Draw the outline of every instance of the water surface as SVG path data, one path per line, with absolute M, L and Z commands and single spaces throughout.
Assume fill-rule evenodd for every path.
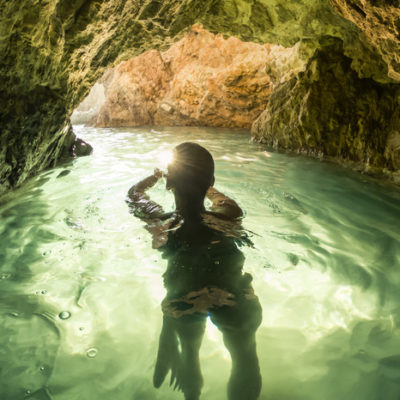
M 160 303 L 165 294 L 161 276 L 167 264 L 151 246 L 151 235 L 143 229 L 143 223 L 129 214 L 124 198 L 130 186 L 150 173 L 163 162 L 159 156 L 182 141 L 196 141 L 208 148 L 216 159 L 216 187 L 235 199 L 245 211 L 244 227 L 251 232 L 254 246 L 241 248 L 246 258 L 245 271 L 253 275 L 253 285 L 263 307 L 263 322 L 257 333 L 258 350 L 263 378 L 262 400 L 398 400 L 400 395 L 400 193 L 398 189 L 380 184 L 340 167 L 306 158 L 268 152 L 261 146 L 250 142 L 246 132 L 196 128 L 132 129 L 99 129 L 76 126 L 76 134 L 94 145 L 94 154 L 44 173 L 1 200 L 0 209 L 0 398 L 10 400 L 27 398 L 65 400 L 167 400 L 184 398 L 165 384 L 156 391 L 151 383 L 162 317 Z M 209 322 L 201 351 L 201 359 L 205 383 L 202 398 L 206 400 L 223 400 L 231 362 L 218 330 Z M 169 211 L 173 209 L 173 199 L 161 182 L 149 193 Z

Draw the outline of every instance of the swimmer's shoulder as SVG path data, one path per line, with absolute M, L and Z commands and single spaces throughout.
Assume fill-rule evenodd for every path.
M 233 220 L 240 219 L 243 215 L 243 211 L 235 201 L 231 198 L 227 196 L 213 187 L 210 187 L 208 190 L 206 195 L 209 200 L 211 200 L 212 204 L 208 212 L 219 218 L 227 220 Z
M 237 210 L 232 210 L 228 208 L 228 209 L 219 210 L 217 209 L 206 210 L 202 215 L 208 217 L 220 219 L 224 221 L 229 221 L 233 222 L 238 223 L 240 224 L 243 216 L 243 212 L 237 212 Z

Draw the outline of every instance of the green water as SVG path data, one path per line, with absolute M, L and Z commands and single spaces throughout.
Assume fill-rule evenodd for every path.
M 143 223 L 129 214 L 124 198 L 129 186 L 151 173 L 161 162 L 158 156 L 182 141 L 198 141 L 210 150 L 216 161 L 216 187 L 235 199 L 245 211 L 244 227 L 252 233 L 254 248 L 244 247 L 245 270 L 253 275 L 253 285 L 263 307 L 263 322 L 257 332 L 257 343 L 263 381 L 261 400 L 400 400 L 400 191 L 339 167 L 305 158 L 267 152 L 263 147 L 250 142 L 247 133 L 213 129 L 181 128 L 152 130 L 136 129 L 99 129 L 76 126 L 76 133 L 95 147 L 93 155 L 44 173 L 4 199 L 0 205 L 0 399 L 5 400 L 23 399 L 88 400 L 166 400 L 183 398 L 182 394 L 171 390 L 166 382 L 158 391 L 151 386 L 162 316 L 160 303 L 165 294 L 161 276 L 167 264 L 151 246 L 150 234 L 143 229 Z M 201 351 L 201 360 L 205 384 L 202 400 L 225 400 L 225 386 L 229 376 L 230 360 L 218 330 L 209 322 Z M 152 197 L 168 211 L 173 208 L 173 199 L 161 183 L 151 190 Z

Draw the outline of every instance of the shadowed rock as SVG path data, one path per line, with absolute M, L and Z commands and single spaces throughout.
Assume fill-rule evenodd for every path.
M 337 160 L 354 162 L 357 167 L 373 175 L 385 171 L 395 180 L 400 180 L 400 174 L 388 172 L 398 170 L 400 144 L 398 130 L 400 124 L 399 103 L 400 87 L 396 84 L 381 84 L 369 78 L 360 79 L 357 74 L 351 67 L 351 59 L 343 55 L 341 42 L 328 40 L 310 61 L 305 71 L 289 81 L 277 86 L 270 98 L 267 108 L 253 124 L 252 133 L 257 140 L 277 149 L 289 150 L 320 157 L 326 157 Z

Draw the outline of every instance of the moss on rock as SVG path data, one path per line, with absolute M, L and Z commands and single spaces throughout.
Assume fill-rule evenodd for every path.
M 1 116 L 0 161 L 0 193 L 20 184 L 30 176 L 52 165 L 70 149 L 73 140 L 68 117 L 108 66 L 112 66 L 152 48 L 164 50 L 180 38 L 195 22 L 200 23 L 208 30 L 262 43 L 268 42 L 290 46 L 301 40 L 316 48 L 322 35 L 341 38 L 344 44 L 344 53 L 352 58 L 352 68 L 361 76 L 385 82 L 398 80 L 396 74 L 398 45 L 396 40 L 386 45 L 383 32 L 377 41 L 365 31 L 353 11 L 347 12 L 348 6 L 361 2 L 354 0 L 236 0 L 110 0 L 106 1 L 98 0 L 0 0 L 0 82 L 2 94 L 0 101 Z M 389 18 L 393 7 L 383 3 L 373 5 L 371 13 Z M 394 20 L 389 29 L 398 35 L 398 25 Z M 358 7 L 369 16 L 363 5 L 371 2 L 364 1 Z M 386 51 L 378 51 L 381 44 Z
M 400 127 L 400 86 L 396 84 L 381 84 L 369 78 L 359 78 L 357 74 L 351 67 L 351 60 L 343 55 L 342 42 L 335 40 L 331 40 L 318 50 L 310 60 L 305 71 L 289 81 L 277 87 L 270 98 L 266 109 L 253 124 L 252 133 L 256 139 L 277 149 L 290 150 L 317 156 L 352 161 L 366 168 L 396 170 L 396 154 L 388 149 L 396 148 L 392 132 Z

